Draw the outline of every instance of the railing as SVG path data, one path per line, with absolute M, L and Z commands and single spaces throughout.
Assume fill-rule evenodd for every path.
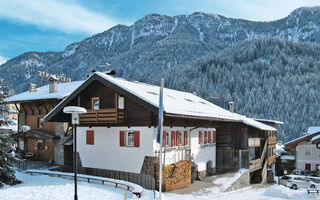
M 87 113 L 85 114 L 80 115 L 80 123 L 117 123 L 118 119 L 118 116 L 117 109 L 101 109 L 97 110 L 87 110 Z
M 258 170 L 262 168 L 263 162 L 265 158 L 268 146 L 266 141 L 264 147 L 264 148 L 260 158 L 255 160 L 250 161 L 249 171 L 252 172 Z
M 276 144 L 276 137 L 269 137 L 268 139 L 268 143 L 269 145 L 274 144 Z
M 176 163 L 182 160 L 189 160 L 189 162 L 192 158 L 191 157 L 191 149 L 184 147 L 176 148 L 178 147 L 169 147 L 169 149 L 165 149 L 162 153 L 163 153 L 162 159 L 163 158 L 165 166 L 171 164 Z M 156 150 L 155 153 L 155 157 L 159 158 L 160 153 L 161 152 Z
M 276 156 L 270 156 L 272 157 L 268 157 L 268 165 L 272 165 L 274 162 L 275 164 Z
M 56 168 L 59 166 L 51 164 L 47 162 L 37 161 L 23 160 L 19 160 L 14 163 L 14 167 L 15 167 L 17 171 L 22 171 L 32 169 L 43 170 L 47 170 Z
M 265 161 L 262 172 L 262 184 L 266 183 L 267 181 L 267 161 Z
M 97 177 L 85 175 L 78 174 L 77 177 L 79 181 L 83 180 L 83 179 L 87 181 L 88 183 L 92 182 L 94 183 L 99 182 L 103 185 L 105 185 L 106 182 L 108 186 L 109 185 L 113 185 L 116 188 L 123 189 L 123 190 L 131 192 L 140 198 L 143 191 L 143 189 L 139 186 L 135 187 L 132 184 L 119 181 L 101 177 Z M 31 175 L 36 174 L 44 175 L 53 176 L 64 178 L 73 178 L 75 174 L 69 173 L 56 172 L 48 171 L 33 170 L 29 170 L 24 173 L 27 173 Z

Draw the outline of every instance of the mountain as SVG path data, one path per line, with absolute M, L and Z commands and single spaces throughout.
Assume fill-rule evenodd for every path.
M 147 16 L 139 20 L 130 26 L 118 25 L 102 33 L 98 34 L 79 42 L 68 45 L 64 52 L 28 52 L 10 60 L 0 66 L 0 77 L 11 81 L 17 93 L 26 90 L 28 83 L 35 83 L 39 85 L 40 79 L 37 75 L 39 71 L 70 77 L 74 80 L 85 79 L 86 75 L 91 73 L 92 68 L 106 70 L 98 65 L 106 63 L 111 63 L 118 76 L 141 81 L 158 84 L 161 76 L 165 77 L 167 86 L 190 91 L 194 91 L 191 86 L 187 87 L 180 83 L 191 84 L 198 88 L 200 83 L 204 94 L 211 92 L 219 97 L 220 105 L 224 106 L 225 100 L 235 100 L 238 106 L 238 111 L 248 115 L 283 120 L 282 115 L 275 115 L 280 112 L 288 112 L 281 109 L 273 110 L 258 109 L 266 105 L 256 102 L 255 109 L 249 110 L 246 97 L 233 92 L 235 88 L 229 85 L 237 85 L 239 80 L 235 70 L 224 70 L 225 78 L 220 79 L 221 83 L 213 82 L 203 82 L 211 74 L 219 74 L 220 65 L 211 65 L 212 62 L 222 62 L 228 69 L 234 65 L 246 65 L 245 70 L 239 67 L 237 73 L 253 70 L 257 67 L 261 72 L 279 68 L 283 67 L 283 63 L 274 63 L 275 61 L 288 62 L 285 66 L 291 69 L 301 67 L 302 62 L 294 57 L 308 51 L 308 56 L 313 62 L 313 68 L 310 73 L 320 68 L 316 61 L 317 53 L 309 50 L 309 46 L 316 49 L 320 43 L 320 7 L 303 7 L 294 11 L 288 16 L 279 20 L 268 22 L 257 22 L 239 19 L 226 18 L 220 15 L 197 12 L 189 15 L 181 15 L 172 17 L 153 14 Z M 305 130 L 306 126 L 317 125 L 303 119 L 300 125 L 295 123 L 294 126 L 299 126 L 294 133 L 286 133 L 292 125 L 290 121 L 280 131 L 282 135 L 290 134 L 289 139 Z M 298 47 L 302 44 L 306 47 L 295 51 L 284 51 L 279 46 L 293 45 Z M 255 86 L 272 85 L 264 79 L 255 78 L 254 82 Z M 271 98 L 267 105 L 284 104 L 285 99 Z M 287 59 L 281 60 L 273 60 L 275 52 Z M 299 107 L 308 108 L 319 105 L 313 105 L 300 102 Z M 201 73 L 208 69 L 199 67 L 199 62 L 208 67 L 211 73 Z M 278 47 L 281 51 L 272 51 L 272 47 Z M 289 108 L 298 113 L 299 108 Z M 286 84 L 289 94 L 291 85 Z M 208 99 L 212 96 L 201 95 Z M 254 62 L 263 63 L 254 66 Z M 273 40 L 280 42 L 277 46 Z M 247 85 L 242 85 L 248 90 Z M 260 49 L 256 46 L 260 43 Z M 201 93 L 199 88 L 196 92 Z M 269 48 L 269 52 L 264 51 Z

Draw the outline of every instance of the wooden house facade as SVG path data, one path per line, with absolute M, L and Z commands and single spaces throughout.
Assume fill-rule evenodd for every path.
M 64 153 L 67 148 L 72 156 L 72 145 L 68 147 L 63 145 L 65 141 L 69 137 L 68 133 L 70 133 L 70 128 L 67 123 L 45 122 L 43 120 L 44 116 L 48 114 L 62 99 L 68 95 L 78 86 L 83 82 L 61 83 L 58 84 L 57 80 L 50 78 L 50 84 L 42 87 L 36 88 L 34 84 L 30 84 L 28 91 L 12 96 L 6 99 L 7 103 L 15 104 L 19 112 L 18 115 L 18 132 L 14 136 L 17 142 L 18 147 L 26 158 L 31 159 L 49 162 L 62 165 L 65 164 Z
M 70 123 L 71 116 L 62 112 L 65 106 L 78 106 L 86 108 L 88 112 L 80 116 L 80 124 L 77 129 L 78 139 L 78 155 L 81 167 L 90 170 L 97 169 L 131 173 L 155 175 L 155 165 L 160 147 L 157 141 L 159 87 L 142 83 L 129 81 L 113 77 L 100 72 L 95 72 L 79 87 L 50 112 L 46 115 L 45 120 L 49 122 Z M 164 88 L 164 130 L 163 134 L 164 144 L 164 162 L 166 166 L 184 160 L 189 160 L 197 164 L 199 176 L 206 176 L 217 172 L 222 173 L 226 171 L 236 171 L 240 168 L 248 168 L 252 175 L 260 173 L 261 179 L 266 177 L 267 170 L 274 162 L 273 148 L 275 148 L 275 135 L 276 129 L 241 115 L 223 109 L 193 94 Z

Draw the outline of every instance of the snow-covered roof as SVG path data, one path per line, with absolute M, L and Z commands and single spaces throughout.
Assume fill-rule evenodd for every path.
M 208 118 L 220 120 L 225 120 L 243 122 L 248 125 L 263 130 L 268 130 L 275 131 L 276 129 L 239 114 L 233 113 L 218 106 L 195 95 L 191 93 L 165 88 L 164 88 L 163 92 L 164 96 L 163 98 L 164 110 L 167 115 L 189 116 L 203 118 Z M 158 108 L 159 104 L 159 97 L 160 87 L 158 86 L 148 84 L 135 81 L 129 81 L 121 78 L 117 78 L 106 74 L 101 72 L 96 72 L 90 76 L 96 75 L 117 86 L 141 99 L 157 108 Z M 57 107 L 63 103 L 66 99 L 57 106 Z M 52 110 L 46 117 L 51 114 Z
M 313 137 L 311 141 L 313 142 L 311 143 L 317 142 L 315 141 L 320 141 L 320 134 L 318 135 Z
M 284 122 L 275 120 L 265 119 L 253 118 L 254 120 L 262 122 L 272 123 L 277 124 L 282 124 L 280 125 L 284 124 Z
M 295 139 L 290 141 L 286 143 L 285 142 L 285 146 L 286 148 L 290 147 L 294 147 L 300 143 L 306 141 L 310 140 L 314 137 L 318 135 L 320 135 L 320 132 L 314 132 L 316 133 L 307 134 Z
M 277 129 L 272 127 L 260 122 L 256 121 L 251 118 L 245 117 L 244 115 L 240 115 L 240 117 L 242 120 L 242 122 L 248 125 L 256 128 L 261 130 L 270 131 L 276 131 Z
M 73 82 L 61 83 L 57 84 L 57 92 L 53 93 L 49 93 L 49 85 L 46 85 L 38 88 L 37 87 L 35 92 L 31 92 L 27 91 L 10 97 L 5 100 L 9 103 L 12 102 L 22 102 L 38 100 L 43 99 L 62 99 L 69 95 L 70 94 L 81 85 L 84 81 L 75 81 Z
M 282 155 L 280 158 L 280 159 L 285 160 L 295 160 L 295 156 L 291 155 Z
M 316 126 L 318 127 L 309 127 L 307 131 L 308 134 L 312 134 L 318 132 L 320 132 L 320 126 Z
M 209 117 L 230 120 L 240 121 L 239 117 L 233 113 L 209 102 L 191 93 L 190 93 L 166 88 L 165 87 L 163 91 L 164 97 L 163 96 L 164 111 L 168 114 L 173 114 L 191 116 L 205 117 Z M 158 108 L 159 100 L 159 95 L 160 87 L 158 86 L 148 84 L 135 81 L 130 81 L 120 78 L 116 78 L 105 74 L 100 72 L 94 72 L 98 75 L 116 85 L 145 101 Z

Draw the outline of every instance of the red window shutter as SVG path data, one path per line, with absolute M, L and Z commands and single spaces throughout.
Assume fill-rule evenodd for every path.
M 179 146 L 180 144 L 179 140 L 180 134 L 180 132 L 178 131 L 176 131 L 176 145 Z
M 138 131 L 134 131 L 134 147 L 139 147 L 140 145 L 140 132 Z
M 86 133 L 86 144 L 91 145 L 95 144 L 94 143 L 94 131 L 92 130 L 87 130 Z
M 125 146 L 125 132 L 124 131 L 120 131 L 120 146 Z
M 212 142 L 216 143 L 216 131 L 214 131 L 213 134 L 214 141 Z
M 207 141 L 207 131 L 204 131 L 204 142 L 206 145 Z
M 199 139 L 198 137 L 199 141 L 199 144 L 201 144 L 201 141 L 202 133 L 203 132 L 199 131 Z
M 184 145 L 188 145 L 188 131 L 184 131 Z
M 166 131 L 163 131 L 163 146 L 166 146 Z
M 212 143 L 211 138 L 211 131 L 208 131 L 208 143 Z
M 171 146 L 175 146 L 175 131 L 171 131 Z

